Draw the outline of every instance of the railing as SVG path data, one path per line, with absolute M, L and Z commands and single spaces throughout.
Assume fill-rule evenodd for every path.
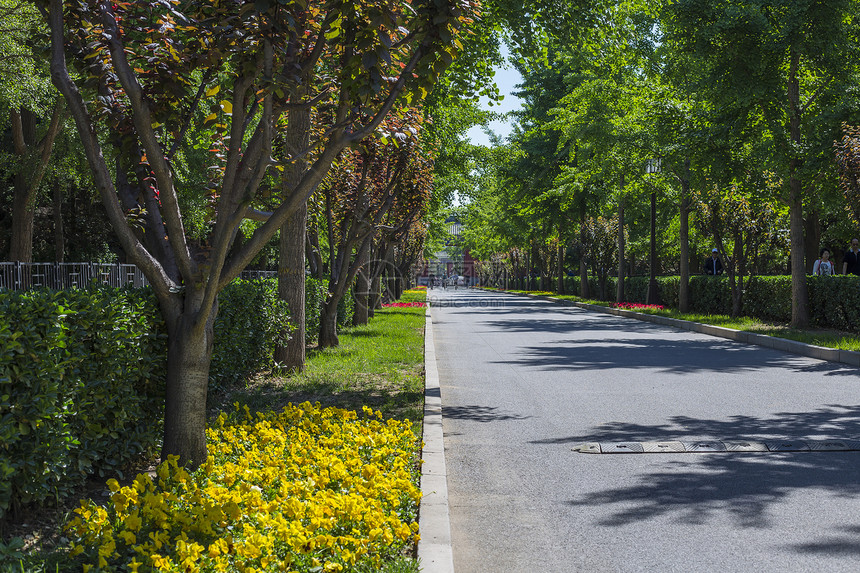
M 14 290 L 27 290 L 35 288 L 65 289 L 86 287 L 94 281 L 115 287 L 130 285 L 134 287 L 143 287 L 149 284 L 142 272 L 134 264 L 106 263 L 34 263 L 0 262 L 0 288 Z M 244 279 L 270 278 L 278 276 L 276 271 L 243 271 L 240 277 Z

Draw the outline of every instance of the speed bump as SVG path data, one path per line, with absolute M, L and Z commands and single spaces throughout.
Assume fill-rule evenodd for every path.
M 829 439 L 825 440 L 807 440 L 790 438 L 782 440 L 752 441 L 746 440 L 652 441 L 635 442 L 631 441 L 617 442 L 587 442 L 575 445 L 572 450 L 580 453 L 601 454 L 677 453 L 759 453 L 860 451 L 860 440 Z

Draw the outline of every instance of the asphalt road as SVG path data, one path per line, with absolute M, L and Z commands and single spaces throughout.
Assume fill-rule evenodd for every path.
M 860 452 L 595 454 L 576 453 L 570 449 L 580 442 L 694 440 L 860 439 L 860 373 L 858 369 L 629 319 L 514 296 L 465 289 L 429 291 L 442 398 L 454 565 L 457 573 L 484 572 L 823 572 L 860 571 Z

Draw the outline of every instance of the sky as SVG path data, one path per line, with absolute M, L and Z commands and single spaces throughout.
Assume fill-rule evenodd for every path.
M 505 96 L 500 105 L 489 107 L 487 98 L 482 98 L 480 104 L 482 109 L 502 113 L 517 110 L 521 107 L 522 100 L 511 93 L 516 90 L 516 85 L 522 82 L 522 76 L 509 64 L 507 68 L 497 67 L 494 79 L 500 93 Z M 473 127 L 466 134 L 472 143 L 486 146 L 490 146 L 490 139 L 483 131 L 481 127 Z M 512 129 L 510 121 L 493 121 L 488 125 L 492 131 L 503 138 L 507 137 Z M 507 49 L 502 45 L 502 55 L 506 61 L 508 54 Z

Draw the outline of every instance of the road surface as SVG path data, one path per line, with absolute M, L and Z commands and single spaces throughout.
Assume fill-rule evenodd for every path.
M 860 439 L 860 370 L 842 364 L 830 363 L 653 324 L 510 295 L 472 290 L 432 289 L 430 298 L 442 400 L 454 562 L 456 573 L 484 572 L 814 572 L 860 571 L 860 452 L 588 454 L 571 451 L 577 443 L 711 440 Z

